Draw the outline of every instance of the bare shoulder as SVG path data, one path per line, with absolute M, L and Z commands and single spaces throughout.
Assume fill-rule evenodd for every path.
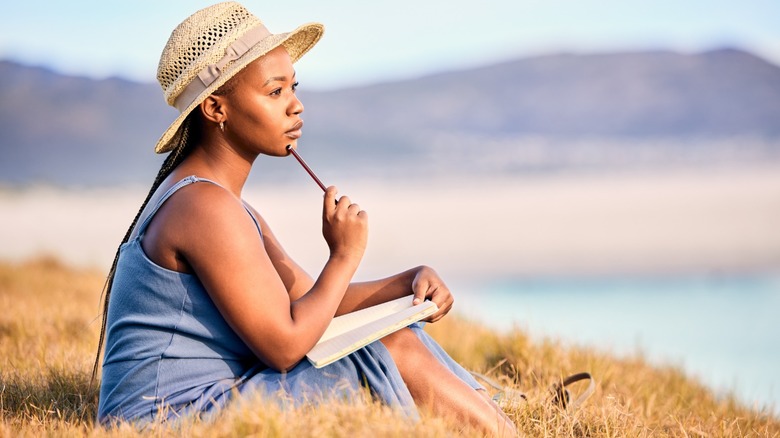
M 170 219 L 175 223 L 173 230 L 176 234 L 181 234 L 182 242 L 203 239 L 210 240 L 214 238 L 227 239 L 234 233 L 240 235 L 244 232 L 254 230 L 254 225 L 247 213 L 240 199 L 222 187 L 208 183 L 197 183 L 183 188 L 169 200 Z M 164 213 L 161 208 L 160 213 Z
M 222 187 L 208 183 L 196 183 L 181 188 L 162 205 L 150 223 L 143 241 L 144 249 L 153 260 L 164 267 L 181 272 L 192 272 L 193 265 L 202 264 L 220 254 L 232 254 L 232 251 L 246 251 L 245 245 L 252 240 L 245 237 L 257 232 L 241 201 Z
M 203 182 L 198 182 L 181 188 L 169 201 L 177 207 L 182 213 L 211 215 L 215 213 L 221 213 L 220 208 L 227 208 L 226 214 L 230 214 L 240 210 L 242 205 L 240 199 L 236 198 L 233 194 L 226 189 L 215 184 Z

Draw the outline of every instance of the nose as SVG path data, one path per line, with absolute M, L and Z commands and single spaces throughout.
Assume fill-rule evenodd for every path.
M 298 115 L 304 111 L 304 107 L 302 103 L 296 94 L 292 94 L 292 96 L 289 107 L 288 112 L 291 115 Z

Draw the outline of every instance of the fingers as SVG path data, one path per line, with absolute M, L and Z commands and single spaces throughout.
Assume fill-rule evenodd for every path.
M 451 309 L 454 303 L 454 299 L 448 288 L 444 287 L 438 287 L 431 293 L 430 298 L 440 309 L 426 320 L 429 322 L 436 322 L 447 314 Z
M 353 204 L 348 196 L 343 196 L 337 199 L 338 190 L 335 186 L 331 186 L 326 189 L 324 196 L 324 212 L 332 214 L 339 208 L 345 208 L 349 213 L 361 216 L 365 216 L 365 212 L 361 210 L 359 204 Z
M 359 204 L 353 204 L 348 196 L 343 196 L 337 199 L 338 190 L 332 185 L 325 190 L 323 202 L 323 235 L 331 250 L 331 255 L 345 255 L 351 258 L 360 258 L 365 250 L 367 235 L 367 214 L 361 210 Z
M 353 204 L 348 196 L 343 196 L 337 199 L 338 189 L 334 186 L 330 186 L 325 190 L 324 199 L 325 206 L 329 208 L 326 209 L 332 211 L 338 206 L 343 206 L 349 209 L 350 212 L 357 213 L 361 211 L 358 204 Z
M 450 291 L 435 271 L 427 267 L 423 267 L 417 274 L 412 284 L 412 290 L 414 295 L 413 302 L 414 305 L 421 303 L 427 298 L 434 302 L 438 307 L 438 311 L 424 320 L 428 322 L 436 322 L 450 311 L 454 303 L 454 299 Z
M 336 203 L 337 206 L 344 207 L 348 207 L 353 204 L 351 204 L 351 199 L 347 196 L 341 196 Z

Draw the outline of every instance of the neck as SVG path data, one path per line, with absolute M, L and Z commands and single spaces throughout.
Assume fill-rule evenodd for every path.
M 247 156 L 243 155 L 230 146 L 223 138 L 215 138 L 207 136 L 196 145 L 190 154 L 179 166 L 179 170 L 183 173 L 196 175 L 200 177 L 211 179 L 217 182 L 240 199 L 241 194 L 256 156 Z

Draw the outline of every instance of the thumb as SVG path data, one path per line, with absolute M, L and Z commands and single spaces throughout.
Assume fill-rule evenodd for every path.
M 330 213 L 336 209 L 336 194 L 339 192 L 335 186 L 330 186 L 325 190 L 323 208 L 323 213 Z
M 412 286 L 414 295 L 413 301 L 413 305 L 419 304 L 423 302 L 426 296 L 429 286 L 429 281 L 423 280 L 419 282 L 415 281 Z

